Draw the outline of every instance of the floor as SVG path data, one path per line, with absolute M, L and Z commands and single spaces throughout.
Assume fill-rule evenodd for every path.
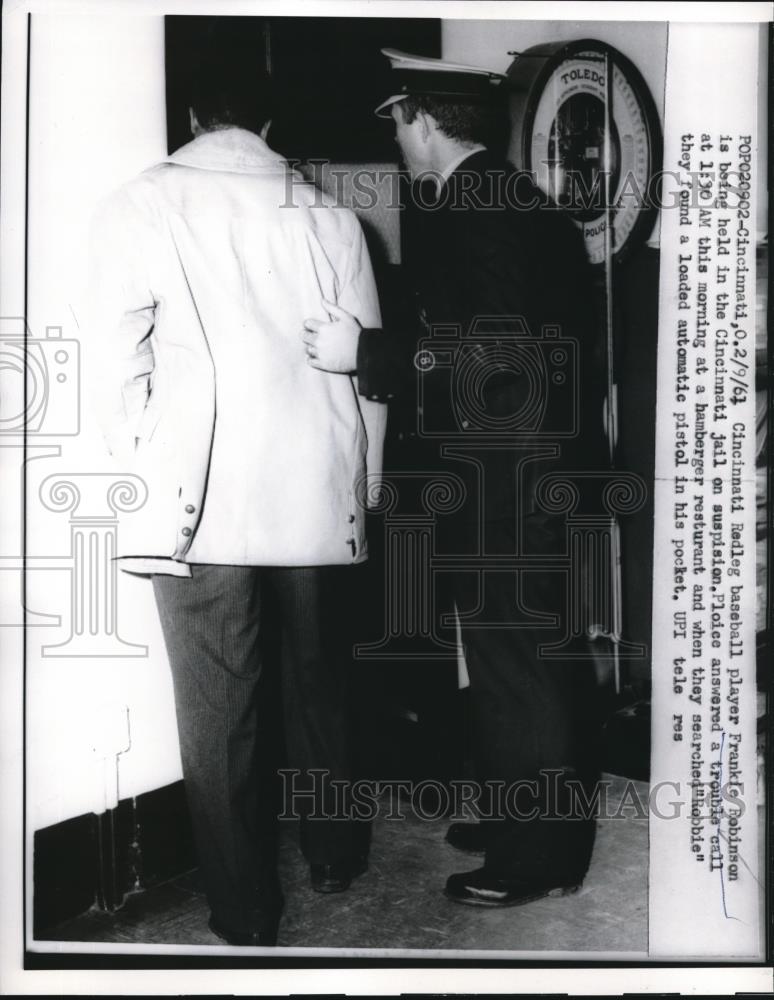
M 444 841 L 447 820 L 423 821 L 405 809 L 405 820 L 378 818 L 374 825 L 369 870 L 345 893 L 330 895 L 315 894 L 309 886 L 308 870 L 299 852 L 293 827 L 283 830 L 280 862 L 286 905 L 277 942 L 280 948 L 415 949 L 482 951 L 534 951 L 643 953 L 647 947 L 647 862 L 648 858 L 647 783 L 609 777 L 608 804 L 598 824 L 594 857 L 582 890 L 574 896 L 541 900 L 528 905 L 499 911 L 462 906 L 446 899 L 441 892 L 448 874 L 480 866 L 479 858 L 457 852 Z M 45 937 L 53 940 L 207 946 L 223 946 L 207 928 L 208 910 L 195 871 L 130 897 L 124 907 L 113 915 L 93 910 L 58 927 Z M 646 808 L 633 808 L 634 795 Z

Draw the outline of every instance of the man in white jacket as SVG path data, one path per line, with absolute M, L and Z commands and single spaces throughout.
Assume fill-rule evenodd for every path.
M 191 110 L 193 141 L 124 186 L 102 205 L 95 218 L 93 348 L 99 360 L 99 401 L 108 445 L 118 461 L 145 479 L 149 499 L 119 530 L 123 569 L 151 574 L 172 670 L 185 783 L 214 932 L 232 944 L 274 945 L 282 904 L 273 845 L 276 812 L 257 777 L 265 763 L 263 623 L 277 609 L 282 630 L 282 684 L 288 765 L 299 772 L 295 789 L 311 788 L 315 769 L 341 782 L 349 779 L 344 658 L 335 654 L 329 622 L 344 566 L 366 559 L 363 477 L 379 473 L 387 406 L 360 397 L 350 375 L 323 373 L 309 364 L 301 338 L 304 317 L 319 311 L 321 298 L 339 304 L 369 328 L 380 325 L 378 301 L 362 232 L 352 212 L 331 206 L 316 189 L 303 183 L 264 141 L 269 119 L 268 88 L 240 68 L 220 66 L 204 78 Z M 316 891 L 339 891 L 366 867 L 347 822 L 302 817 L 302 841 Z M 324 795 L 300 800 L 301 812 L 328 808 Z

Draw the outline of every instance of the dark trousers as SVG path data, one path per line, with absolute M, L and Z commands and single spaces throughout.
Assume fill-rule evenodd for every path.
M 479 804 L 489 832 L 485 867 L 505 877 L 566 864 L 568 880 L 585 874 L 591 855 L 595 824 L 583 816 L 582 802 L 593 793 L 598 765 L 594 672 L 591 660 L 563 660 L 540 655 L 539 646 L 561 640 L 567 620 L 567 593 L 559 573 L 537 570 L 521 576 L 521 603 L 532 612 L 559 615 L 558 627 L 537 627 L 502 624 L 493 628 L 462 621 L 461 631 L 470 682 L 473 764 L 483 791 Z M 483 589 L 473 574 L 454 574 L 455 601 L 461 614 L 483 605 L 487 621 L 512 622 L 518 617 L 515 573 L 505 571 L 484 573 Z M 538 517 L 525 519 L 523 534 L 530 554 L 557 552 L 562 544 L 555 528 Z M 516 520 L 486 523 L 487 551 L 493 554 L 514 553 Z
M 351 825 L 335 815 L 316 770 L 342 782 L 350 779 L 346 680 L 347 656 L 341 645 L 341 593 L 349 567 L 278 568 L 193 565 L 191 579 L 154 575 L 153 583 L 172 672 L 183 772 L 199 861 L 212 913 L 220 923 L 234 930 L 258 930 L 275 920 L 283 903 L 276 868 L 277 773 L 276 718 L 280 708 L 266 654 L 266 626 L 280 624 L 281 648 L 281 692 L 288 768 L 300 772 L 292 782 L 296 791 L 309 790 L 294 803 L 283 802 L 284 811 L 302 815 L 302 846 L 310 863 L 331 864 L 348 858 L 352 852 Z

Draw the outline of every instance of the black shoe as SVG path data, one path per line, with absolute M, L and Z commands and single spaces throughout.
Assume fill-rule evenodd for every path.
M 275 922 L 273 926 L 254 931 L 235 931 L 227 928 L 217 922 L 214 916 L 210 916 L 208 925 L 211 931 L 219 938 L 230 945 L 248 947 L 276 947 L 279 919 Z
M 469 872 L 453 874 L 447 881 L 444 894 L 453 901 L 464 904 L 486 907 L 507 907 L 521 905 L 549 896 L 565 896 L 577 892 L 581 887 L 582 879 L 562 878 L 527 874 L 521 879 L 511 877 L 501 878 L 495 876 L 484 868 Z
M 364 873 L 369 865 L 365 856 L 359 856 L 352 861 L 329 864 L 310 864 L 311 885 L 314 892 L 327 893 L 335 893 L 342 892 L 348 889 L 353 879 Z
M 457 822 L 450 825 L 446 834 L 446 840 L 453 848 L 472 854 L 484 854 L 486 849 L 487 834 L 486 827 L 479 823 Z

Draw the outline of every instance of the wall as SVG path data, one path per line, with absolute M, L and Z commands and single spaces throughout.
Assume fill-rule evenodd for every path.
M 28 317 L 33 341 L 46 341 L 46 328 L 60 328 L 62 336 L 31 348 L 47 367 L 45 422 L 30 437 L 27 473 L 28 603 L 31 625 L 27 634 L 27 797 L 30 826 L 34 830 L 89 811 L 100 812 L 115 801 L 178 779 L 180 771 L 170 679 L 149 582 L 120 573 L 111 578 L 105 547 L 116 524 L 107 488 L 127 476 L 109 464 L 91 413 L 88 386 L 100 374 L 90 370 L 90 332 L 86 330 L 87 238 L 90 217 L 98 200 L 128 178 L 166 155 L 163 17 L 34 15 L 31 29 L 28 266 Z M 84 537 L 88 548 L 76 568 L 71 547 Z

